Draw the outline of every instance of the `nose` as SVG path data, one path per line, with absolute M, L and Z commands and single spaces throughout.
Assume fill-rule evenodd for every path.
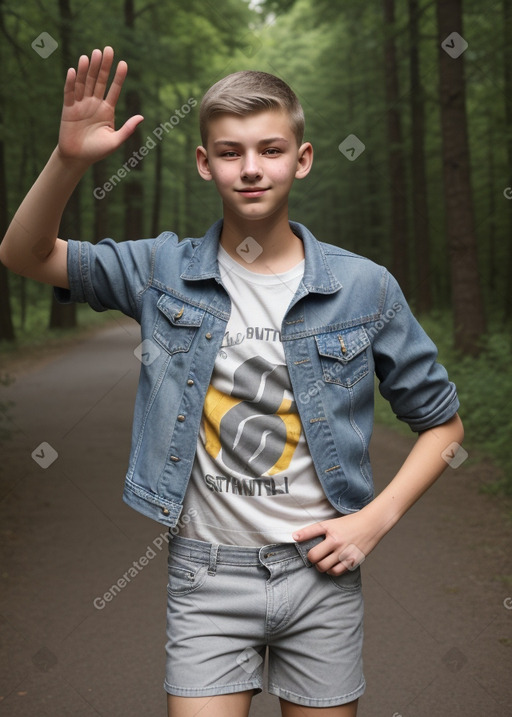
M 253 152 L 248 152 L 244 157 L 244 161 L 242 166 L 241 173 L 242 179 L 254 180 L 262 176 L 262 173 L 260 165 L 258 161 L 258 154 Z

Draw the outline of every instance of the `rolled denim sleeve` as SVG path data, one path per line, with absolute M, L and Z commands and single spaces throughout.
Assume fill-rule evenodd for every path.
M 116 309 L 139 321 L 140 299 L 151 280 L 155 252 L 159 244 L 165 240 L 165 235 L 155 238 L 117 243 L 111 239 L 105 239 L 96 244 L 72 240 L 68 240 L 68 271 L 69 289 L 54 288 L 55 298 L 61 303 L 79 302 L 88 304 L 96 311 L 104 311 L 110 309 Z
M 397 282 L 387 271 L 383 305 L 380 318 L 369 327 L 369 333 L 373 335 L 373 351 L 375 362 L 375 372 L 380 382 L 379 389 L 384 398 L 388 400 L 397 418 L 407 423 L 413 431 L 420 432 L 441 424 L 450 419 L 460 407 L 455 385 L 450 381 L 446 370 L 437 360 L 438 352 L 436 347 L 413 315 Z

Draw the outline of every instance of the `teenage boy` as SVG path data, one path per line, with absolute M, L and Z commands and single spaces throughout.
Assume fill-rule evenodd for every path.
M 170 541 L 166 689 L 171 717 L 247 716 L 253 694 L 261 691 L 264 653 L 269 650 L 269 691 L 279 696 L 283 716 L 354 717 L 365 684 L 362 672 L 362 606 L 360 562 L 446 468 L 443 452 L 463 440 L 456 389 L 436 360 L 437 350 L 415 321 L 396 282 L 384 268 L 340 248 L 318 242 L 304 226 L 288 221 L 288 196 L 294 180 L 304 178 L 312 168 L 312 144 L 303 141 L 304 117 L 296 96 L 282 80 L 262 72 L 238 72 L 216 83 L 206 94 L 199 109 L 202 140 L 196 156 L 199 175 L 214 183 L 223 201 L 223 217 L 200 239 L 179 239 L 169 231 L 152 240 L 116 243 L 108 239 L 96 245 L 56 238 L 62 213 L 71 193 L 87 168 L 116 150 L 144 118 L 135 115 L 115 132 L 114 112 L 128 67 L 121 61 L 106 92 L 114 52 L 107 48 L 80 58 L 77 70 L 68 70 L 58 146 L 16 214 L 1 246 L 0 258 L 12 271 L 54 285 L 61 301 L 86 301 L 96 310 L 117 308 L 140 321 L 145 353 L 136 400 L 131 453 L 124 494 L 127 504 L 180 533 Z M 374 373 L 398 417 L 420 435 L 405 462 L 386 488 L 374 499 L 368 450 L 372 430 Z

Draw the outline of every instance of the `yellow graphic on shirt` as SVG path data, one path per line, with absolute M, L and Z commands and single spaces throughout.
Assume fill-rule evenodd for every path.
M 258 356 L 245 361 L 234 373 L 232 395 L 227 395 L 210 385 L 205 399 L 204 410 L 205 449 L 212 458 L 217 458 L 222 448 L 222 461 L 228 468 L 253 477 L 270 476 L 286 470 L 290 464 L 301 434 L 301 424 L 294 401 L 284 396 L 288 378 L 286 366 L 272 364 Z

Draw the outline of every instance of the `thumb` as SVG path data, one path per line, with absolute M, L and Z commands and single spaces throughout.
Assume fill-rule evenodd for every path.
M 327 533 L 327 527 L 321 522 L 317 523 L 311 524 L 297 531 L 292 534 L 292 538 L 297 542 L 307 540 Z
M 121 144 L 127 140 L 134 132 L 137 127 L 145 118 L 141 115 L 134 115 L 127 120 L 122 127 L 121 127 L 115 133 L 119 139 L 119 144 Z

